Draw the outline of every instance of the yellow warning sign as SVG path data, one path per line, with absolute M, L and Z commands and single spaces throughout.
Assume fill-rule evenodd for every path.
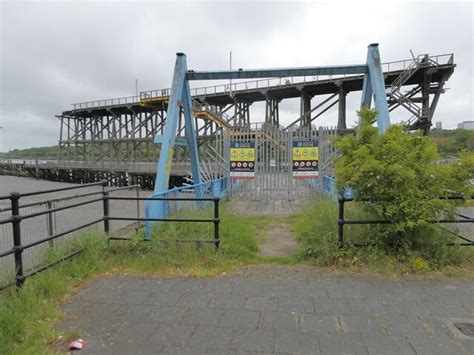
M 318 160 L 319 148 L 317 147 L 311 146 L 309 147 L 293 147 L 293 161 L 313 161 Z
M 255 161 L 255 148 L 231 148 L 230 151 L 230 161 L 251 162 Z

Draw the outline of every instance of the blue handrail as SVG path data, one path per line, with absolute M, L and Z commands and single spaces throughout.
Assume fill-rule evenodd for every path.
M 223 177 L 218 179 L 206 181 L 198 184 L 186 186 L 177 187 L 164 191 L 156 193 L 152 193 L 149 197 L 171 198 L 175 198 L 182 194 L 190 194 L 197 199 L 196 206 L 199 210 L 205 208 L 210 202 L 200 201 L 199 198 L 222 198 L 226 196 L 227 192 L 227 177 Z M 157 219 L 161 218 L 165 218 L 172 212 L 181 208 L 185 202 L 189 205 L 189 201 L 173 201 L 148 201 L 145 205 L 146 218 L 153 218 Z M 156 222 L 146 222 L 146 238 L 148 241 L 151 237 L 151 229 L 152 223 L 158 223 Z

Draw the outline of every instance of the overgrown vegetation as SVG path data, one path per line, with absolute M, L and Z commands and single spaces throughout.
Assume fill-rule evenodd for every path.
M 297 256 L 298 261 L 310 260 L 314 265 L 329 267 L 341 267 L 356 270 L 366 269 L 376 272 L 387 272 L 401 274 L 422 273 L 430 271 L 439 272 L 448 275 L 464 274 L 464 270 L 469 270 L 474 263 L 474 251 L 469 247 L 458 247 L 448 246 L 447 242 L 458 241 L 453 235 L 438 227 L 433 225 L 418 229 L 410 234 L 413 239 L 411 247 L 395 248 L 387 246 L 382 239 L 386 231 L 384 226 L 368 225 L 345 225 L 345 241 L 347 245 L 339 250 L 337 239 L 338 204 L 332 199 L 322 197 L 316 201 L 312 202 L 307 208 L 291 218 L 295 233 L 299 239 L 300 245 Z M 374 215 L 357 202 L 346 203 L 345 215 L 347 219 L 374 219 Z M 369 247 L 355 247 L 354 243 L 368 243 Z
M 401 272 L 414 272 L 443 269 L 474 261 L 474 253 L 468 248 L 446 246 L 448 242 L 458 241 L 452 234 L 429 221 L 451 216 L 462 201 L 439 199 L 448 196 L 470 196 L 473 192 L 468 180 L 474 178 L 474 154 L 470 152 L 461 152 L 459 161 L 452 165 L 439 165 L 436 145 L 432 139 L 417 132 L 407 134 L 401 126 L 394 125 L 381 135 L 373 125 L 377 112 L 365 108 L 360 111 L 361 125 L 356 135 L 345 136 L 337 140 L 337 145 L 342 154 L 336 162 L 336 176 L 339 192 L 350 191 L 356 201 L 346 203 L 346 219 L 390 220 L 396 223 L 380 225 L 345 225 L 345 233 L 347 245 L 339 250 L 337 243 L 337 204 L 333 201 L 323 199 L 312 204 L 308 210 L 295 217 L 294 226 L 302 244 L 299 254 L 300 259 L 310 257 L 319 265 L 333 266 L 338 265 L 350 266 L 355 265 Z M 351 243 L 369 243 L 369 248 L 350 247 Z
M 378 219 L 390 220 L 397 223 L 387 225 L 377 233 L 376 239 L 385 245 L 392 248 L 409 250 L 416 249 L 424 230 L 430 228 L 429 220 L 439 220 L 442 215 L 452 216 L 460 200 L 439 199 L 448 196 L 470 196 L 473 190 L 468 180 L 474 177 L 474 154 L 469 152 L 462 153 L 460 161 L 452 165 L 439 165 L 436 145 L 430 137 L 425 136 L 420 132 L 406 133 L 401 125 L 393 125 L 383 134 L 379 134 L 377 129 L 373 126 L 377 111 L 365 108 L 360 111 L 361 124 L 356 135 L 349 135 L 339 139 L 336 144 L 343 155 L 336 161 L 336 178 L 339 190 L 350 188 L 354 197 L 364 208 Z
M 189 275 L 205 276 L 218 274 L 232 266 L 255 261 L 258 249 L 257 236 L 261 221 L 254 217 L 245 217 L 232 215 L 225 209 L 221 210 L 220 237 L 222 241 L 217 254 L 213 243 L 196 243 L 188 241 L 196 240 L 213 241 L 213 223 L 174 223 L 162 222 L 152 230 L 152 240 L 144 243 L 145 231 L 141 230 L 135 235 L 132 243 L 115 243 L 110 251 L 117 260 L 116 264 L 128 269 L 146 273 L 154 272 L 175 274 L 182 273 Z M 181 218 L 210 218 L 212 211 L 181 210 L 175 216 Z

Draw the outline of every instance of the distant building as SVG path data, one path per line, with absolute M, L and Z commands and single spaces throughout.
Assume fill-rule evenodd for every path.
M 441 121 L 437 121 L 435 124 L 435 128 L 438 129 L 440 129 L 441 131 L 442 127 L 442 123 Z
M 474 121 L 464 121 L 458 124 L 458 129 L 461 129 L 474 130 Z

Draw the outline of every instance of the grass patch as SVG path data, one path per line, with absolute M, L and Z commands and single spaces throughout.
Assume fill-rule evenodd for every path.
M 84 249 L 83 253 L 75 258 L 59 264 L 48 270 L 28 279 L 22 288 L 18 290 L 11 288 L 4 291 L 0 294 L 0 354 L 39 354 L 52 352 L 48 346 L 55 342 L 59 335 L 52 326 L 52 322 L 62 315 L 57 308 L 58 302 L 75 286 L 85 279 L 102 272 L 106 271 L 106 264 L 104 260 L 107 245 L 105 236 L 93 233 L 74 241 L 67 251 L 63 248 L 55 250 L 47 258 L 53 260 L 60 255 L 64 255 L 71 247 L 75 250 Z
M 199 276 L 206 276 L 215 275 L 233 266 L 255 261 L 258 249 L 257 235 L 261 222 L 258 218 L 231 215 L 225 208 L 221 210 L 220 236 L 221 244 L 217 253 L 213 243 L 176 242 L 176 240 L 204 240 L 213 241 L 214 234 L 213 223 L 186 223 L 162 222 L 153 227 L 151 241 L 143 242 L 146 233 L 142 230 L 135 235 L 131 243 L 117 242 L 111 243 L 109 258 L 114 267 L 124 268 L 130 271 L 165 274 L 183 274 Z M 205 210 L 201 211 L 191 210 L 181 210 L 172 217 L 206 219 L 212 217 L 212 210 Z
M 310 204 L 305 210 L 290 218 L 294 231 L 300 242 L 300 247 L 295 257 L 300 261 L 309 260 L 314 264 L 321 266 L 360 269 L 366 269 L 377 272 L 394 272 L 404 274 L 434 272 L 440 272 L 447 275 L 472 273 L 467 266 L 474 262 L 474 250 L 470 247 L 464 247 L 446 246 L 447 242 L 460 240 L 435 225 L 430 225 L 415 230 L 402 238 L 403 242 L 397 244 L 393 241 L 387 240 L 386 233 L 384 226 L 372 225 L 345 225 L 344 230 L 344 241 L 350 244 L 355 243 L 370 243 L 369 247 L 362 248 L 348 245 L 339 250 L 337 242 L 338 218 L 338 204 L 327 198 L 322 198 Z M 345 219 L 375 219 L 358 203 L 347 203 L 345 209 Z

